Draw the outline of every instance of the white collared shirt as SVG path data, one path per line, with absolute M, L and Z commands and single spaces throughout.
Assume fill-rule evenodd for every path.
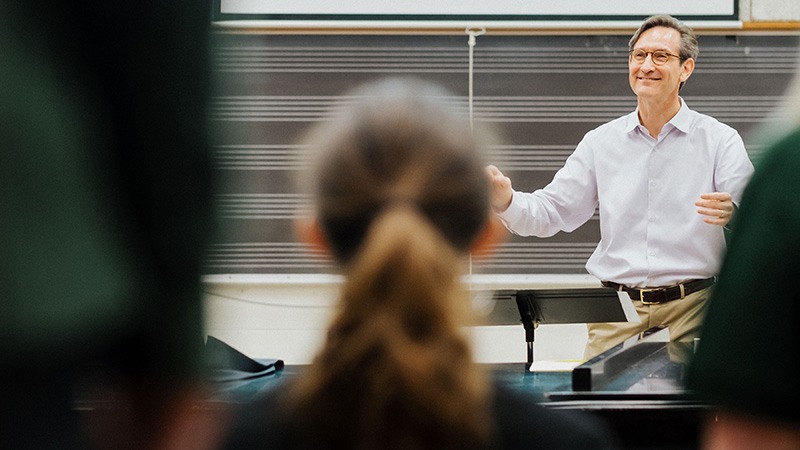
M 586 264 L 586 270 L 600 280 L 617 282 L 632 287 L 648 287 L 672 285 L 689 279 L 708 278 L 717 274 L 725 248 L 723 227 L 705 223 L 694 203 L 704 193 L 729 192 L 737 205 L 753 169 L 742 140 L 737 131 L 711 117 L 692 111 L 681 98 L 681 109 L 662 129 L 658 139 L 653 139 L 638 118 L 638 110 L 603 125 L 587 133 L 549 185 L 532 193 L 514 192 L 510 208 L 498 215 L 509 229 L 518 235 L 548 237 L 560 231 L 571 232 L 589 220 L 599 205 L 601 240 Z

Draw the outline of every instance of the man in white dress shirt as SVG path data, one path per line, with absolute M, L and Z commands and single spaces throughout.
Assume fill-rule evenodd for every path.
M 560 231 L 571 232 L 590 219 L 599 206 L 601 239 L 585 268 L 606 286 L 628 291 L 641 318 L 641 323 L 604 323 L 588 325 L 589 337 L 585 357 L 589 358 L 652 326 L 668 325 L 672 341 L 684 341 L 698 337 L 708 298 L 725 249 L 724 228 L 729 222 L 753 169 L 741 138 L 734 129 L 710 117 L 691 110 L 679 95 L 679 89 L 693 72 L 699 48 L 692 30 L 671 16 L 655 16 L 646 20 L 630 40 L 629 83 L 637 98 L 637 110 L 588 132 L 549 185 L 532 193 L 514 192 L 510 179 L 493 166 L 487 168 L 492 184 L 492 206 L 505 225 L 515 234 L 548 237 Z

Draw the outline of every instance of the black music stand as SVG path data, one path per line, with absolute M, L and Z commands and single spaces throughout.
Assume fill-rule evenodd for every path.
M 623 299 L 615 289 L 599 288 L 495 290 L 491 298 L 496 302 L 491 312 L 486 315 L 484 322 L 489 325 L 507 325 L 521 322 L 525 330 L 525 339 L 527 346 L 527 362 L 529 366 L 533 361 L 534 330 L 538 324 L 557 324 L 636 321 L 638 318 L 631 302 L 628 315 L 623 307 Z

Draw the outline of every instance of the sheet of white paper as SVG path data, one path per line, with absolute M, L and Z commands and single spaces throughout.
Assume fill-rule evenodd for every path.
M 586 361 L 581 360 L 546 360 L 542 361 L 535 361 L 530 365 L 529 372 L 543 372 L 566 371 L 571 371 L 579 365 Z
M 626 318 L 628 322 L 634 322 L 639 323 L 641 321 L 631 300 L 628 293 L 624 291 L 618 291 L 617 293 Z

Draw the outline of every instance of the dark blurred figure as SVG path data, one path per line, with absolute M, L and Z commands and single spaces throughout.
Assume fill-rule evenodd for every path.
M 719 406 L 719 412 L 708 420 L 702 445 L 705 450 L 757 449 L 762 450 L 800 449 L 800 387 L 798 383 L 797 360 L 799 355 L 798 320 L 800 316 L 800 296 L 792 286 L 800 276 L 800 200 L 797 195 L 800 185 L 800 79 L 796 78 L 786 101 L 791 118 L 789 126 L 795 130 L 787 133 L 783 129 L 785 123 L 772 123 L 766 131 L 784 136 L 774 144 L 756 164 L 756 170 L 744 193 L 741 208 L 733 224 L 731 240 L 712 299 L 696 355 L 690 367 L 690 387 L 707 400 Z
M 458 277 L 464 273 L 466 256 L 491 244 L 502 226 L 490 220 L 488 182 L 483 171 L 481 132 L 473 139 L 469 125 L 438 102 L 451 94 L 426 84 L 389 80 L 353 92 L 353 98 L 365 99 L 314 132 L 310 144 L 321 151 L 316 172 L 309 177 L 316 208 L 316 220 L 299 228 L 304 239 L 320 249 L 327 249 L 341 266 L 345 276 L 338 309 L 321 350 L 310 367 L 282 387 L 240 412 L 226 448 L 240 450 L 261 448 L 300 449 L 425 449 L 546 448 L 551 449 L 610 448 L 609 436 L 591 420 L 544 409 L 529 398 L 490 381 L 488 375 L 473 362 L 462 315 L 471 303 Z
M 97 0 L 72 2 L 34 1 L 0 3 L 0 84 L 0 259 L 2 283 L 0 322 L 0 367 L 5 379 L 0 392 L 0 449 L 160 448 L 171 439 L 170 421 L 181 421 L 181 411 L 198 387 L 202 331 L 199 283 L 201 257 L 211 224 L 211 174 L 206 120 L 209 6 L 200 1 L 164 1 L 109 2 Z M 81 403 L 88 392 L 98 402 Z M 78 414 L 76 404 L 95 411 Z

